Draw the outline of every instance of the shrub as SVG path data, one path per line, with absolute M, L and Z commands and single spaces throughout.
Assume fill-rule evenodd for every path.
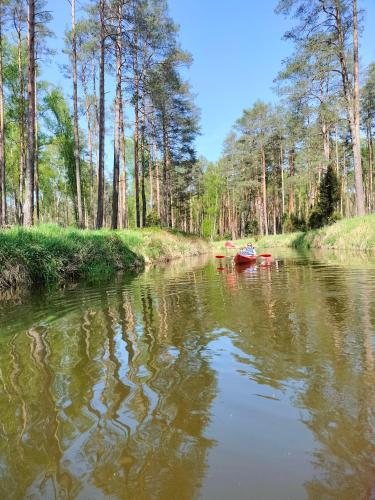
M 258 222 L 256 219 L 252 219 L 248 221 L 245 228 L 245 233 L 248 235 L 255 235 L 259 234 L 259 227 Z
M 304 218 L 300 218 L 297 216 L 293 214 L 289 215 L 291 216 L 286 215 L 284 219 L 283 226 L 283 232 L 286 233 L 290 233 L 300 231 L 306 231 L 306 222 Z
M 161 221 L 158 215 L 157 211 L 153 210 L 149 212 L 148 213 L 146 217 L 146 224 L 148 227 L 157 226 L 161 226 Z
M 340 188 L 336 173 L 332 165 L 329 165 L 325 174 L 322 178 L 319 189 L 319 201 L 317 206 L 312 211 L 309 218 L 309 227 L 312 229 L 316 229 L 322 227 L 322 226 L 331 224 L 338 220 L 337 215 L 335 212 L 337 204 L 340 198 Z

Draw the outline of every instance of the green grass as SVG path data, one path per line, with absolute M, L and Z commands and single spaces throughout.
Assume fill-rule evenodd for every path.
M 63 228 L 53 225 L 42 225 L 31 229 L 15 228 L 0 231 L 0 289 L 37 284 L 57 283 L 82 278 L 93 280 L 105 278 L 120 270 L 132 270 L 141 269 L 145 264 L 163 260 L 167 261 L 175 258 L 200 254 L 208 251 L 208 245 L 202 240 L 159 229 L 153 229 L 117 231 L 103 230 L 97 231 Z
M 268 248 L 287 247 L 304 249 L 315 248 L 320 248 L 346 250 L 375 251 L 375 214 L 365 216 L 344 219 L 332 225 L 316 230 L 263 237 L 258 238 L 256 243 L 259 248 Z M 238 245 L 245 244 L 250 238 L 236 241 Z M 216 248 L 224 248 L 224 243 L 220 242 Z

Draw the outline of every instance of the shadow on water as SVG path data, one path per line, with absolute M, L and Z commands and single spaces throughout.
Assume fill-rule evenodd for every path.
M 375 308 L 375 268 L 370 260 L 349 268 L 340 256 L 278 251 L 271 266 L 235 267 L 227 258 L 218 272 L 215 262 L 195 259 L 151 269 L 137 277 L 123 277 L 106 286 L 79 286 L 33 297 L 1 311 L 0 342 L 0 492 L 2 498 L 87 498 L 188 499 L 200 496 L 204 498 L 371 498 L 375 491 L 374 336 Z

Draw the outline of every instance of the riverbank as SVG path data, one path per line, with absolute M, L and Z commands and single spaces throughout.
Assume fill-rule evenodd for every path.
M 111 275 L 117 271 L 136 271 L 148 264 L 207 253 L 210 247 L 205 241 L 195 237 L 156 228 L 118 231 L 103 230 L 97 231 L 63 228 L 53 225 L 42 225 L 31 229 L 15 228 L 0 231 L 0 290 L 18 287 L 27 287 L 38 284 L 62 283 L 70 280 L 85 279 L 96 280 Z
M 284 247 L 304 249 L 314 248 L 346 250 L 355 250 L 371 252 L 375 252 L 375 214 L 366 216 L 344 219 L 332 225 L 323 227 L 323 228 L 306 232 L 299 232 L 276 235 L 272 235 L 255 239 L 257 247 L 261 249 Z M 236 241 L 236 245 L 240 246 L 247 243 L 251 237 Z M 219 242 L 215 248 L 224 248 L 224 242 Z

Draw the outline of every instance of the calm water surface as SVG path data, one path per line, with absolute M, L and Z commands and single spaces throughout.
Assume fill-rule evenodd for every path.
M 232 268 L 229 258 L 220 272 L 214 259 L 180 261 L 162 268 L 152 269 L 136 277 L 119 278 L 103 286 L 78 286 L 8 302 L 0 312 L 0 499 L 32 498 L 123 499 L 324 499 L 375 499 L 375 260 L 328 255 L 303 255 L 277 252 L 277 262 L 270 267 Z

